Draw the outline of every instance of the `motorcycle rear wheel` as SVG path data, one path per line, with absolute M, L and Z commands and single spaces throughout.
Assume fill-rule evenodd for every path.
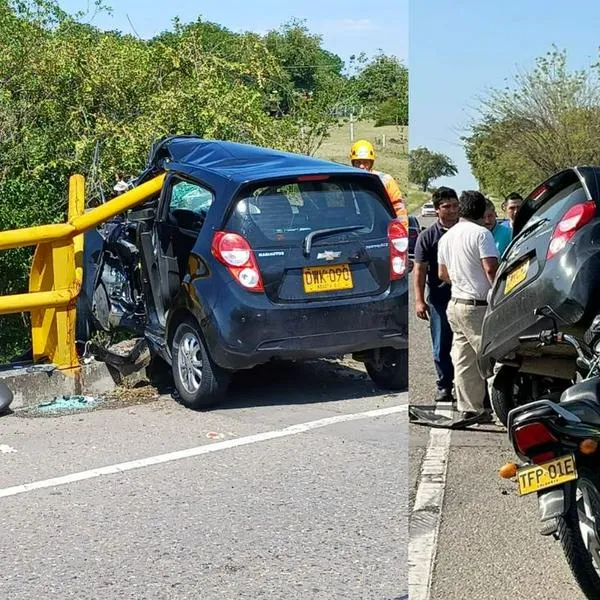
M 600 600 L 600 492 L 599 487 L 600 479 L 596 473 L 584 467 L 579 469 L 579 478 L 571 485 L 572 493 L 567 513 L 559 519 L 558 536 L 571 571 L 579 586 L 589 600 Z

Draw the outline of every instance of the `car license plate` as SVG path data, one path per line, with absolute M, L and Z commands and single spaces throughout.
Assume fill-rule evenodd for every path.
M 334 291 L 353 288 L 352 273 L 348 264 L 340 264 L 338 265 L 311 267 L 307 267 L 303 269 L 303 276 L 304 292 L 309 293 Z
M 568 481 L 578 479 L 574 456 L 569 454 L 539 465 L 534 465 L 521 469 L 517 471 L 517 478 L 520 494 L 525 495 L 562 484 Z
M 526 279 L 529 266 L 529 260 L 527 260 L 514 270 L 508 275 L 506 280 L 504 292 L 505 295 L 509 294 L 512 290 Z

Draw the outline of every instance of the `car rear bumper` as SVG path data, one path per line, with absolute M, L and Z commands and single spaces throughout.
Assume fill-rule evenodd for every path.
M 491 376 L 494 362 L 519 353 L 520 347 L 519 337 L 538 333 L 543 329 L 549 329 L 552 325 L 548 318 L 533 313 L 538 308 L 549 306 L 558 318 L 558 325 L 561 330 L 586 328 L 587 324 L 600 309 L 600 299 L 595 292 L 600 285 L 600 252 L 594 250 L 590 252 L 588 247 L 585 251 L 574 245 L 565 254 L 560 260 L 525 287 L 487 311 L 482 328 L 482 342 L 478 358 L 479 371 L 486 377 Z
M 345 354 L 386 347 L 403 349 L 408 347 L 408 302 L 407 283 L 406 279 L 394 283 L 393 289 L 378 297 L 334 302 L 312 306 L 276 305 L 267 300 L 263 294 L 250 295 L 233 289 L 218 299 L 209 318 L 204 320 L 202 327 L 210 355 L 219 366 L 232 370 L 249 368 L 274 359 L 306 359 Z

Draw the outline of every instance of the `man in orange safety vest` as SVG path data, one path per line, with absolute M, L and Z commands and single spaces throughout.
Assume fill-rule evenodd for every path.
M 373 170 L 373 166 L 375 161 L 375 152 L 372 144 L 365 140 L 359 140 L 352 145 L 350 153 L 350 158 L 352 166 L 366 170 L 379 176 L 385 186 L 388 196 L 397 216 L 408 232 L 408 216 L 400 188 L 394 178 L 389 174 Z

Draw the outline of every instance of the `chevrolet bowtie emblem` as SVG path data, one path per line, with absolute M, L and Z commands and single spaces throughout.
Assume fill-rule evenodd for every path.
M 333 260 L 341 255 L 341 252 L 325 251 L 317 254 L 317 259 L 323 259 L 329 261 Z

